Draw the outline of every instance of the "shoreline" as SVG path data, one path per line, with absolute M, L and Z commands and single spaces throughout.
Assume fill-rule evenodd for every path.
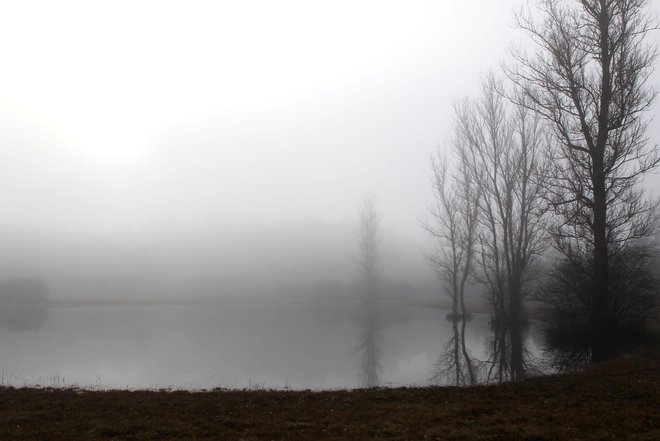
M 471 387 L 440 387 L 314 391 L 222 390 L 193 392 L 177 390 L 168 391 L 122 390 L 94 391 L 75 389 L 0 388 L 0 439 L 26 440 L 31 439 L 296 439 L 306 440 L 331 439 L 529 439 L 541 440 L 564 439 L 660 439 L 660 358 L 655 354 L 591 365 L 584 372 L 531 378 L 517 382 Z

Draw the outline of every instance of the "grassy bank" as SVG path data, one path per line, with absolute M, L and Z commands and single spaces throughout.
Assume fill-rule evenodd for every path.
M 0 388 L 0 439 L 32 440 L 81 439 L 240 439 L 244 440 L 279 439 L 314 440 L 397 439 L 417 440 L 430 439 L 492 440 L 613 439 L 660 440 L 660 361 L 655 356 L 596 365 L 584 373 L 531 379 L 517 383 L 469 388 L 412 388 L 319 392 L 250 391 L 174 392 L 140 391 L 95 391 Z

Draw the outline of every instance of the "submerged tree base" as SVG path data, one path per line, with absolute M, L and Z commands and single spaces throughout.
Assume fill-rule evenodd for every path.
M 545 351 L 545 363 L 550 370 L 561 372 L 579 371 L 598 359 L 594 354 L 598 351 L 600 359 L 613 359 L 631 356 L 651 346 L 657 346 L 660 341 L 660 337 L 643 327 L 620 330 L 616 330 L 599 344 L 595 343 L 597 339 L 588 330 L 572 329 L 569 324 L 565 327 L 553 326 L 544 329 L 546 342 Z
M 455 312 L 449 312 L 446 316 L 446 320 L 452 322 L 469 321 L 467 322 L 471 321 L 472 317 L 472 316 L 471 312 L 467 312 L 463 313 L 459 312 L 453 313 Z
M 318 392 L 302 391 L 213 391 L 209 392 L 161 391 L 97 391 L 0 388 L 0 439 L 28 440 L 39 439 L 135 439 L 139 440 L 156 439 L 294 439 L 298 440 L 341 439 L 532 439 L 536 440 L 585 439 L 660 439 L 660 358 L 657 354 L 634 359 L 620 360 L 592 366 L 582 373 L 535 378 L 492 386 L 465 387 L 375 389 Z

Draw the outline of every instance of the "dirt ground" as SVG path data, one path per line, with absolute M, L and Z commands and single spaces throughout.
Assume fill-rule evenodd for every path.
M 407 388 L 317 392 L 305 391 L 221 391 L 197 392 L 175 391 L 87 391 L 72 389 L 0 389 L 0 440 L 98 440 L 102 439 L 151 440 L 177 439 L 192 440 L 340 440 L 381 439 L 404 440 L 660 440 L 660 359 L 651 356 L 595 365 L 583 373 L 534 378 L 515 383 L 467 388 Z

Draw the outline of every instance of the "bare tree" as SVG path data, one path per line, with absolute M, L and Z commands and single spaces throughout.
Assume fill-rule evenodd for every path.
M 514 53 L 515 63 L 508 71 L 509 77 L 524 91 L 521 103 L 543 117 L 552 128 L 556 148 L 552 153 L 552 176 L 555 180 L 551 189 L 551 204 L 561 221 L 552 229 L 557 248 L 576 265 L 591 279 L 590 309 L 590 327 L 594 337 L 592 359 L 596 361 L 608 357 L 607 340 L 611 332 L 613 305 L 610 291 L 612 260 L 632 240 L 649 234 L 653 226 L 651 211 L 652 204 L 645 200 L 637 184 L 641 176 L 658 165 L 660 158 L 656 148 L 649 146 L 646 134 L 648 123 L 644 118 L 656 95 L 647 85 L 657 54 L 656 48 L 647 42 L 648 33 L 657 25 L 648 12 L 646 0 L 539 0 L 538 14 L 522 13 L 517 16 L 518 25 L 529 33 L 536 44 L 537 50 L 532 56 L 520 51 Z
M 466 384 L 477 384 L 477 367 L 465 344 L 465 329 L 469 315 L 465 305 L 465 288 L 474 271 L 478 218 L 479 192 L 478 183 L 473 180 L 466 162 L 460 159 L 461 147 L 453 141 L 452 149 L 457 156 L 458 163 L 454 174 L 450 175 L 447 158 L 439 153 L 432 160 L 432 180 L 434 196 L 434 202 L 429 208 L 430 217 L 425 220 L 424 227 L 436 240 L 437 250 L 430 258 L 443 284 L 445 291 L 452 301 L 452 311 L 448 318 L 452 321 L 453 334 L 436 364 L 434 376 L 435 381 L 448 378 L 457 385 Z
M 371 388 L 378 386 L 381 368 L 380 361 L 379 331 L 377 298 L 378 288 L 378 269 L 380 234 L 379 229 L 380 217 L 375 207 L 375 199 L 372 195 L 368 195 L 364 199 L 360 215 L 360 226 L 358 236 L 358 251 L 357 260 L 360 272 L 361 292 L 362 296 L 361 323 L 362 327 L 359 344 L 357 348 L 361 356 L 361 374 L 363 386 Z
M 478 205 L 479 191 L 476 183 L 472 180 L 466 163 L 459 157 L 457 172 L 450 176 L 447 158 L 438 153 L 432 160 L 432 182 L 435 202 L 429 207 L 430 218 L 425 220 L 424 227 L 436 240 L 436 252 L 429 257 L 443 283 L 447 294 L 452 301 L 452 317 L 458 318 L 467 316 L 464 298 L 465 288 L 473 271 L 475 260 L 476 232 L 478 221 Z M 453 150 L 460 155 L 459 144 L 454 143 Z
M 489 298 L 494 310 L 493 327 L 515 327 L 505 334 L 510 337 L 510 378 L 515 379 L 525 376 L 523 337 L 521 330 L 526 325 L 525 301 L 536 272 L 534 264 L 544 247 L 547 205 L 544 201 L 547 189 L 546 175 L 548 166 L 542 153 L 546 146 L 547 137 L 541 120 L 524 106 L 512 104 L 507 98 L 503 83 L 490 74 L 483 80 L 480 100 L 464 100 L 456 108 L 460 157 L 479 191 L 479 227 L 478 232 L 480 279 L 487 287 Z

